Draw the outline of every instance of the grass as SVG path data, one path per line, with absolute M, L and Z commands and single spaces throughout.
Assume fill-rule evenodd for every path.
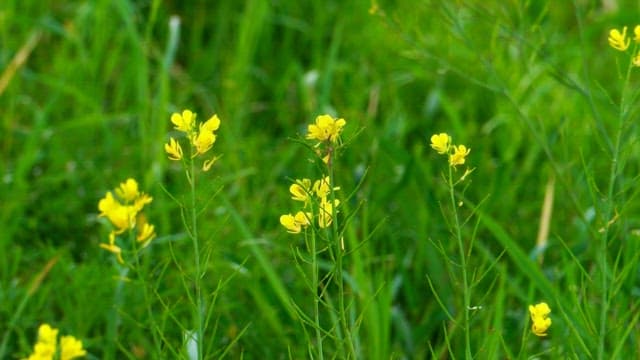
M 2 110 L 0 152 L 0 309 L 0 358 L 23 358 L 32 352 L 39 324 L 47 323 L 82 340 L 90 359 L 154 358 L 317 358 L 406 359 L 438 358 L 520 359 L 537 358 L 624 358 L 638 350 L 639 261 L 637 86 L 640 69 L 629 65 L 637 43 L 623 53 L 607 45 L 609 29 L 627 27 L 632 38 L 639 5 L 623 2 L 568 2 L 380 1 L 374 13 L 370 0 L 341 1 L 147 2 L 128 1 L 48 2 L 5 0 L 0 5 L 0 106 Z M 336 224 L 309 247 L 303 235 L 288 234 L 277 219 L 294 208 L 288 189 L 293 179 L 329 176 L 303 143 L 308 124 L 325 112 L 345 119 L 344 146 L 331 172 L 340 204 Z M 144 208 L 158 235 L 121 280 L 114 257 L 98 245 L 108 241 L 109 225 L 96 206 L 104 194 L 131 176 L 155 199 Z M 175 134 L 169 116 L 188 107 L 203 120 L 216 113 L 222 121 L 212 152 L 222 156 L 209 172 L 199 173 L 194 193 L 180 164 L 168 160 L 162 146 Z M 451 187 L 447 160 L 429 147 L 430 136 L 443 131 L 472 150 L 465 165 L 452 172 L 454 182 L 467 167 L 475 169 L 461 184 Z M 533 335 L 527 306 L 544 301 L 550 305 L 552 322 L 546 338 Z

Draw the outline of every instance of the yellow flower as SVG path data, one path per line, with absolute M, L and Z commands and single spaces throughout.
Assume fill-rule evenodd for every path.
M 137 212 L 133 206 L 124 205 L 114 198 L 112 192 L 107 192 L 104 198 L 99 201 L 98 207 L 101 212 L 99 216 L 107 218 L 117 229 L 118 234 L 122 233 L 128 229 L 132 228 L 135 224 L 135 216 Z
M 316 117 L 315 124 L 308 125 L 308 132 L 306 138 L 309 139 L 314 139 L 322 142 L 326 141 L 337 142 L 342 131 L 347 122 L 343 119 L 335 119 L 329 115 L 321 115 Z
M 138 189 L 138 184 L 136 180 L 129 177 L 126 181 L 120 184 L 119 188 L 115 189 L 116 194 L 123 200 L 127 203 L 129 203 L 133 201 L 139 197 L 140 193 Z
M 310 200 L 309 196 L 311 189 L 311 180 L 306 178 L 301 180 L 300 179 L 296 179 L 295 183 L 290 186 L 289 190 L 292 195 L 292 199 L 296 201 L 300 201 L 305 203 L 305 206 Z
M 335 191 L 340 189 L 340 187 L 334 187 L 332 190 L 330 187 L 330 176 L 326 176 L 321 179 L 315 181 L 313 186 L 313 190 L 316 196 L 321 199 L 328 196 L 330 194 L 331 190 Z
M 192 156 L 195 156 L 206 153 L 212 146 L 216 140 L 216 135 L 210 130 L 201 123 L 198 133 L 191 138 L 192 145 L 196 148 L 196 153 Z
M 436 134 L 432 135 L 431 139 L 431 147 L 439 153 L 437 154 L 446 154 L 449 150 L 451 141 L 451 137 L 446 133 Z
M 457 146 L 453 145 L 454 153 L 449 155 L 449 162 L 450 166 L 454 166 L 461 165 L 465 163 L 465 157 L 470 153 L 470 149 L 467 149 L 466 146 L 462 145 Z
M 551 326 L 552 322 L 550 318 L 548 317 L 551 311 L 550 307 L 545 303 L 543 302 L 538 304 L 529 306 L 529 309 L 532 322 L 532 332 L 536 335 L 542 337 L 547 335 L 547 329 Z
M 636 25 L 634 28 L 634 40 L 636 43 L 640 43 L 640 25 Z
M 100 211 L 99 217 L 105 217 L 110 221 L 114 228 L 109 235 L 109 244 L 100 244 L 100 247 L 116 255 L 119 263 L 124 263 L 122 256 L 122 250 L 115 242 L 115 236 L 123 233 L 128 230 L 133 230 L 137 225 L 137 231 L 136 240 L 146 246 L 155 236 L 154 226 L 148 224 L 142 212 L 145 206 L 153 201 L 152 197 L 139 190 L 138 183 L 134 179 L 130 178 L 123 182 L 114 191 L 117 197 L 111 192 L 107 192 L 104 198 L 99 201 L 98 208 Z
M 195 124 L 195 120 L 196 116 L 194 113 L 189 110 L 184 110 L 181 114 L 177 113 L 173 113 L 171 117 L 171 122 L 175 125 L 175 129 L 184 132 L 188 134 L 192 132 Z
M 137 227 L 138 229 L 136 239 L 139 243 L 142 243 L 142 247 L 146 247 L 150 242 L 156 235 L 154 226 L 148 223 L 144 214 L 139 214 L 137 221 Z
M 319 205 L 318 222 L 318 226 L 321 228 L 325 228 L 331 225 L 333 218 L 334 213 L 333 209 L 339 207 L 340 202 L 337 198 L 332 205 L 326 198 L 322 198 Z
M 218 130 L 220 126 L 220 120 L 216 114 L 215 114 L 203 124 L 201 126 L 201 132 L 204 128 L 205 131 L 213 132 Z
M 310 224 L 309 220 L 312 214 L 299 211 L 295 215 L 289 214 L 282 215 L 280 218 L 280 223 L 286 228 L 288 232 L 293 233 L 300 233 L 302 229 Z
M 170 160 L 181 160 L 183 156 L 183 152 L 181 147 L 179 143 L 172 137 L 171 137 L 169 143 L 164 145 L 165 152 L 167 153 Z
M 72 336 L 62 336 L 60 340 L 60 346 L 61 350 L 60 355 L 60 360 L 69 360 L 86 355 L 86 350 L 83 349 L 83 346 L 81 341 Z
M 623 29 L 622 34 L 618 29 L 614 29 L 610 30 L 608 39 L 610 46 L 617 50 L 622 51 L 626 51 L 630 44 L 630 40 L 626 36 L 627 28 L 626 25 Z M 635 33 L 635 28 L 634 31 Z
M 38 334 L 38 340 L 34 347 L 34 352 L 25 360 L 53 360 L 56 356 L 58 344 L 57 338 L 58 334 L 58 330 L 53 328 L 47 324 L 43 324 L 39 327 Z M 59 345 L 60 350 L 59 355 L 59 360 L 69 360 L 86 355 L 86 351 L 82 348 L 82 342 L 71 336 L 62 336 Z

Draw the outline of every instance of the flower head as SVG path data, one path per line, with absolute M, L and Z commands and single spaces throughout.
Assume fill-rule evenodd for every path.
M 314 139 L 322 142 L 329 141 L 333 143 L 337 142 L 342 131 L 347 122 L 343 119 L 336 119 L 329 115 L 321 115 L 316 118 L 315 123 L 308 126 L 308 132 L 306 138 L 309 139 Z
M 298 211 L 295 215 L 289 214 L 282 215 L 280 218 L 280 223 L 286 228 L 288 232 L 293 233 L 300 233 L 302 229 L 310 224 L 309 218 L 311 217 L 311 214 L 300 211 Z
M 451 137 L 446 133 L 436 134 L 432 135 L 431 139 L 431 147 L 439 153 L 437 154 L 444 154 L 448 152 L 451 145 Z
M 610 30 L 608 40 L 610 46 L 617 50 L 622 51 L 626 51 L 630 44 L 630 39 L 627 39 L 626 33 L 628 28 L 625 26 L 621 32 L 617 29 Z M 635 34 L 635 28 L 634 31 Z
M 61 350 L 60 357 L 61 360 L 69 360 L 86 355 L 86 350 L 83 349 L 83 346 L 81 341 L 72 336 L 62 336 L 60 340 L 60 346 Z
M 636 43 L 640 43 L 640 25 L 636 25 L 634 28 L 634 40 Z
M 51 360 L 58 357 L 55 357 L 59 347 L 59 360 L 71 360 L 86 355 L 86 350 L 83 349 L 83 346 L 81 341 L 72 336 L 62 336 L 58 345 L 58 330 L 53 328 L 47 324 L 42 324 L 38 330 L 38 337 L 37 342 L 34 346 L 34 352 L 25 360 Z
M 195 124 L 196 115 L 192 111 L 188 110 L 183 110 L 182 114 L 178 113 L 173 113 L 171 117 L 171 122 L 175 125 L 175 129 L 186 133 L 190 133 L 193 129 Z
M 461 145 L 457 146 L 455 145 L 453 146 L 454 152 L 449 157 L 449 162 L 450 166 L 454 166 L 461 165 L 465 163 L 465 157 L 470 153 L 470 149 L 467 149 L 465 145 Z
M 196 115 L 189 110 L 184 110 L 182 114 L 176 113 L 172 114 L 171 121 L 177 130 L 184 132 L 190 144 L 190 153 L 192 158 L 202 155 L 209 151 L 216 141 L 217 137 L 215 133 L 220 127 L 220 118 L 215 114 L 206 121 L 198 124 L 196 121 Z M 164 145 L 164 149 L 170 160 L 179 160 L 183 159 L 183 150 L 178 140 L 172 137 Z M 217 156 L 203 161 L 202 169 L 207 172 L 218 158 Z
M 128 178 L 126 181 L 120 184 L 119 188 L 115 189 L 116 194 L 123 200 L 127 203 L 129 203 L 137 199 L 141 195 L 138 188 L 138 184 L 136 180 L 132 178 Z
M 145 206 L 153 201 L 152 197 L 140 191 L 136 180 L 129 178 L 114 190 L 116 197 L 111 191 L 107 192 L 104 198 L 99 201 L 98 206 L 100 212 L 99 216 L 107 218 L 114 228 L 109 235 L 109 244 L 100 244 L 100 247 L 114 254 L 119 263 L 124 263 L 122 256 L 122 250 L 120 246 L 116 244 L 116 236 L 123 233 L 128 230 L 136 229 L 137 233 L 136 240 L 146 246 L 155 236 L 153 225 L 148 224 L 142 212 Z
M 290 186 L 289 190 L 292 195 L 292 199 L 296 201 L 300 201 L 305 203 L 305 205 L 310 201 L 311 181 L 312 180 L 304 178 L 306 179 L 296 179 L 295 183 Z
M 551 311 L 550 307 L 545 303 L 543 302 L 538 304 L 529 306 L 529 309 L 532 322 L 532 332 L 536 335 L 542 337 L 547 335 L 547 329 L 551 326 L 552 322 L 550 318 L 548 317 Z

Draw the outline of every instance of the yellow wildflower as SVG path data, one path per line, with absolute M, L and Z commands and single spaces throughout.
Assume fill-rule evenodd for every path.
M 451 137 L 446 133 L 441 133 L 439 134 L 435 134 L 431 136 L 431 147 L 439 153 L 437 154 L 446 154 L 449 150 L 451 141 Z
M 184 132 L 188 134 L 192 132 L 195 124 L 195 120 L 196 116 L 194 113 L 189 110 L 184 110 L 181 114 L 177 113 L 173 113 L 171 117 L 171 122 L 175 125 L 175 129 Z
M 206 131 L 213 132 L 218 130 L 220 126 L 220 120 L 216 113 L 214 115 L 203 124 L 201 126 L 200 130 L 202 131 Z
M 542 337 L 547 335 L 547 329 L 551 326 L 552 322 L 550 318 L 548 317 L 551 311 L 550 307 L 545 303 L 543 302 L 538 304 L 529 306 L 529 309 L 532 322 L 532 332 L 536 335 Z
M 181 147 L 179 143 L 172 137 L 171 137 L 169 143 L 164 145 L 165 151 L 169 156 L 168 156 L 170 160 L 181 160 L 183 156 L 183 152 Z
M 465 157 L 470 153 L 470 149 L 467 149 L 466 146 L 462 145 L 457 146 L 453 145 L 454 153 L 449 155 L 449 162 L 450 166 L 454 166 L 461 165 L 465 163 Z
M 38 337 L 37 342 L 34 346 L 34 352 L 27 358 L 24 360 L 53 360 L 56 354 L 58 346 L 57 335 L 58 337 L 58 330 L 53 328 L 47 324 L 42 324 L 38 330 Z M 71 360 L 86 355 L 86 350 L 84 350 L 81 341 L 72 336 L 64 336 L 60 338 L 59 349 L 59 360 Z
M 290 214 L 281 215 L 280 219 L 280 223 L 286 228 L 288 232 L 293 233 L 300 233 L 302 229 L 310 224 L 309 219 L 312 214 L 299 211 L 294 215 Z
M 634 28 L 634 40 L 636 43 L 640 43 L 640 25 L 636 25 Z
M 154 227 L 147 223 L 142 211 L 145 206 L 153 201 L 152 197 L 139 190 L 138 184 L 134 179 L 130 178 L 123 182 L 114 191 L 117 197 L 110 191 L 106 193 L 105 197 L 99 201 L 98 208 L 100 211 L 99 217 L 105 217 L 110 221 L 114 228 L 111 232 L 108 244 L 100 244 L 100 247 L 116 255 L 118 262 L 123 263 L 122 254 L 122 250 L 115 242 L 115 236 L 137 227 L 137 241 L 142 243 L 145 247 L 155 236 Z
M 622 34 L 618 29 L 614 29 L 610 30 L 608 39 L 610 46 L 617 50 L 622 51 L 626 51 L 630 44 L 630 40 L 626 36 L 627 28 L 626 25 L 623 29 Z M 635 28 L 634 31 L 635 33 Z
M 138 189 L 138 185 L 137 181 L 129 177 L 126 181 L 120 184 L 119 188 L 115 189 L 116 194 L 123 200 L 127 203 L 129 203 L 133 201 L 139 197 L 140 193 Z
M 171 119 L 176 129 L 185 133 L 191 145 L 191 156 L 192 158 L 205 153 L 211 149 L 217 138 L 214 132 L 220 128 L 220 118 L 215 114 L 203 123 L 199 124 L 196 131 L 196 114 L 188 110 L 184 110 L 182 114 L 176 113 L 172 114 Z M 168 143 L 164 144 L 164 149 L 170 160 L 181 160 L 183 157 L 183 151 L 179 141 L 171 137 Z M 207 172 L 219 157 L 214 157 L 204 161 L 202 169 Z
M 142 243 L 142 247 L 147 246 L 150 242 L 156 235 L 154 226 L 148 223 L 144 214 L 139 214 L 137 221 L 137 226 L 138 230 L 137 234 L 136 239 L 139 243 Z
M 315 123 L 308 125 L 308 132 L 306 138 L 308 139 L 317 140 L 321 142 L 328 141 L 335 143 L 337 142 L 342 131 L 347 122 L 343 119 L 336 119 L 329 115 L 321 115 L 316 118 Z
M 292 199 L 296 201 L 300 201 L 305 203 L 305 206 L 310 200 L 309 196 L 311 189 L 311 180 L 306 178 L 302 179 L 296 179 L 295 183 L 290 186 L 289 190 L 292 195 Z
M 60 340 L 60 349 L 61 347 L 60 358 L 62 360 L 69 360 L 86 355 L 86 350 L 83 349 L 83 346 L 81 341 L 72 336 L 62 336 Z
M 216 140 L 216 136 L 213 131 L 201 124 L 199 128 L 199 132 L 191 138 L 192 145 L 196 148 L 196 153 L 192 156 L 195 156 L 206 153 L 212 146 Z

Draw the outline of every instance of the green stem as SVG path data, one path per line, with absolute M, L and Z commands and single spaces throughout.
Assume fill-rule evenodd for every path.
M 107 342 L 109 345 L 105 358 L 110 359 L 115 359 L 116 355 L 115 353 L 118 340 L 118 330 L 120 323 L 120 309 L 123 303 L 123 287 L 129 272 L 129 267 L 118 264 L 118 277 L 114 295 L 113 304 L 110 315 L 107 321 Z
M 189 164 L 190 170 L 190 175 L 189 180 L 191 196 L 190 202 L 191 212 L 191 229 L 190 233 L 193 244 L 195 267 L 195 275 L 194 280 L 196 309 L 195 313 L 196 329 L 197 359 L 202 360 L 203 358 L 203 313 L 202 283 L 201 262 L 198 234 L 196 200 L 196 188 L 195 165 L 193 158 L 190 158 Z
M 620 102 L 618 125 L 613 146 L 607 193 L 607 200 L 605 210 L 603 214 L 603 230 L 601 239 L 600 260 L 601 283 L 603 296 L 600 317 L 599 341 L 598 344 L 597 359 L 601 360 L 605 359 L 606 349 L 607 318 L 609 311 L 610 300 L 608 282 L 608 248 L 609 230 L 610 222 L 613 217 L 615 207 L 613 198 L 615 191 L 615 185 L 619 170 L 619 158 L 626 113 L 625 104 L 626 94 L 633 65 L 630 63 L 627 68 L 626 76 L 624 80 Z M 636 53 L 635 47 L 632 54 Z
M 334 206 L 336 201 L 334 189 L 335 185 L 334 176 L 333 157 L 336 155 L 331 151 L 328 167 L 331 193 L 332 219 L 332 239 L 335 250 L 336 266 L 336 272 L 335 277 L 338 288 L 338 303 L 339 317 L 343 333 L 343 342 L 346 340 L 350 356 L 346 357 L 356 359 L 356 354 L 347 317 L 345 305 L 344 283 L 343 276 L 343 258 L 344 250 L 342 240 L 339 235 L 337 216 L 337 208 Z
M 319 312 L 320 295 L 318 294 L 319 280 L 319 265 L 317 257 L 316 240 L 316 236 L 315 232 L 311 232 L 311 249 L 310 249 L 312 257 L 312 288 L 314 292 L 313 296 L 314 302 L 314 314 L 315 330 L 317 346 L 318 359 L 323 360 L 323 347 L 322 334 L 320 322 L 320 310 Z
M 463 283 L 464 320 L 463 325 L 465 337 L 465 358 L 470 359 L 472 358 L 470 341 L 470 333 L 469 329 L 470 323 L 469 315 L 470 303 L 470 290 L 468 284 L 466 256 L 464 244 L 462 237 L 461 228 L 457 211 L 457 206 L 455 198 L 453 178 L 453 166 L 449 166 L 448 186 L 449 186 L 450 199 L 453 212 L 455 233 L 458 246 Z

